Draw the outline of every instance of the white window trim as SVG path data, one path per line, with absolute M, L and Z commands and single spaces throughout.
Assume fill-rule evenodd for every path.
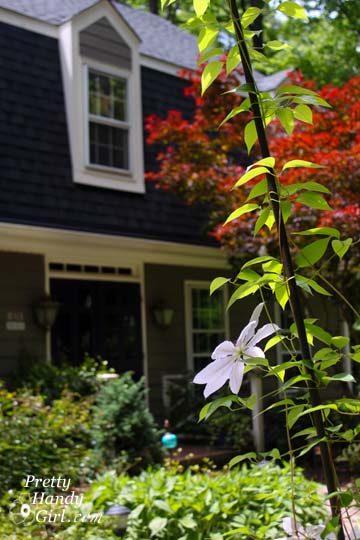
M 117 68 L 100 63 L 89 59 L 82 67 L 83 71 L 83 85 L 84 107 L 84 145 L 85 167 L 90 170 L 119 174 L 130 178 L 132 175 L 133 165 L 136 161 L 136 146 L 131 144 L 132 124 L 131 119 L 135 113 L 131 109 L 131 100 L 130 96 L 131 82 L 131 72 L 127 70 Z M 101 121 L 97 119 L 95 114 L 93 120 L 92 116 L 89 112 L 89 69 L 110 77 L 112 76 L 121 78 L 126 80 L 126 111 L 127 121 L 118 121 L 101 117 Z M 95 122 L 109 125 L 115 127 L 125 127 L 128 132 L 128 155 L 129 169 L 123 169 L 92 163 L 90 162 L 89 139 L 89 122 L 92 120 Z
M 139 50 L 140 42 L 120 16 L 114 18 L 113 8 L 109 5 L 102 2 L 86 12 L 79 15 L 59 28 L 59 39 L 68 128 L 72 163 L 73 179 L 75 183 L 90 185 L 98 187 L 138 193 L 145 193 L 144 172 L 143 141 L 143 130 Z M 126 78 L 128 87 L 129 149 L 129 170 L 123 170 L 89 163 L 89 147 L 87 69 L 91 68 L 109 75 Z M 131 71 L 88 58 L 80 55 L 79 38 L 80 32 L 103 17 L 105 17 L 131 49 L 132 59 Z
M 185 281 L 184 287 L 185 311 L 186 346 L 187 368 L 189 371 L 194 372 L 193 351 L 193 341 L 192 312 L 192 289 L 205 289 L 209 291 L 211 281 Z M 230 332 L 229 315 L 228 311 L 226 309 L 228 301 L 228 289 L 226 285 L 221 289 L 223 292 L 225 321 L 224 322 L 225 340 L 229 339 Z M 209 363 L 211 360 L 210 355 L 209 357 Z

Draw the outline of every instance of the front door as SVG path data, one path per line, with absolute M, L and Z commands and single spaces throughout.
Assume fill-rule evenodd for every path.
M 60 303 L 58 315 L 52 331 L 52 358 L 55 363 L 59 363 L 64 360 L 74 363 L 80 363 L 86 354 L 95 357 L 99 356 L 109 362 L 109 366 L 115 368 L 116 372 L 133 371 L 137 377 L 142 374 L 142 353 L 141 330 L 140 301 L 140 289 L 139 284 L 111 282 L 62 279 L 51 279 L 51 297 Z

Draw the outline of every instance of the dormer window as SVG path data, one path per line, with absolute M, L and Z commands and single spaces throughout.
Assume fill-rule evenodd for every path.
M 89 164 L 98 165 L 128 172 L 130 168 L 129 159 L 129 131 L 127 82 L 126 78 L 117 77 L 98 72 L 92 69 L 88 69 L 88 98 L 89 124 L 88 128 L 89 138 Z
M 139 193 L 145 193 L 143 153 L 143 132 L 139 49 L 140 39 L 120 16 L 114 16 L 114 9 L 109 3 L 99 2 L 81 15 L 60 27 L 59 34 L 72 163 L 73 182 L 106 189 L 111 189 Z

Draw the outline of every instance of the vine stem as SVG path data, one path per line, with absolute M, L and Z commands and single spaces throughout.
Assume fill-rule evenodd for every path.
M 274 169 L 269 167 L 267 177 L 268 190 L 279 238 L 279 248 L 284 270 L 284 274 L 289 290 L 289 300 L 294 321 L 297 329 L 302 357 L 303 370 L 307 373 L 306 361 L 311 361 L 311 354 L 305 328 L 303 312 L 298 289 L 296 282 L 285 224 L 281 213 L 279 193 Z M 227 0 L 230 10 L 246 82 L 252 89 L 249 93 L 249 97 L 261 152 L 262 158 L 270 157 L 270 153 L 267 136 L 261 113 L 261 103 L 254 76 L 248 48 L 245 39 L 238 8 L 235 0 Z M 339 497 L 334 494 L 337 490 L 336 472 L 330 446 L 326 440 L 325 427 L 321 411 L 313 411 L 312 416 L 320 444 L 322 467 L 329 495 L 332 515 L 337 518 L 339 523 L 338 540 L 345 540 L 341 517 L 341 507 Z M 310 370 L 311 383 L 308 387 L 311 405 L 315 407 L 321 404 L 321 399 L 314 373 Z

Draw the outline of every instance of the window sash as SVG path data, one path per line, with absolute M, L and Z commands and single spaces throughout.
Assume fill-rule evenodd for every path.
M 187 283 L 187 314 L 188 320 L 187 324 L 188 356 L 188 363 L 191 370 L 197 371 L 211 361 L 211 355 L 214 349 L 220 342 L 228 338 L 228 322 L 226 310 L 226 290 L 222 289 L 217 291 L 209 298 L 209 283 L 200 282 L 198 283 Z M 204 291 L 206 300 L 206 304 L 202 303 L 203 298 L 200 291 Z M 221 312 L 220 316 L 222 324 L 219 324 L 219 302 Z M 214 306 L 214 298 L 218 298 L 218 304 Z M 203 345 L 208 344 L 201 351 L 201 340 Z M 210 326 L 216 320 L 216 326 L 212 327 Z M 201 315 L 206 319 L 201 323 Z M 199 336 L 204 336 L 202 341 Z M 213 337 L 214 343 L 211 343 Z
M 129 108 L 128 99 L 128 80 L 124 77 L 118 77 L 108 73 L 104 73 L 88 66 L 87 73 L 87 144 L 88 150 L 87 152 L 89 165 L 112 170 L 130 172 L 130 123 L 128 120 L 128 112 Z M 91 77 L 94 74 L 105 79 L 122 81 L 124 84 L 123 99 L 124 105 L 124 119 L 120 119 L 91 112 L 91 97 L 95 95 L 95 99 L 100 100 L 102 96 L 109 99 L 111 106 L 111 112 L 115 115 L 115 105 L 116 97 L 111 89 L 111 81 L 109 85 L 110 90 L 109 94 L 101 94 L 98 87 L 93 95 L 90 87 Z M 100 131 L 101 126 L 107 127 L 107 134 L 105 130 Z M 122 144 L 114 143 L 117 138 Z M 100 104 L 96 107 L 100 110 Z M 94 129 L 97 125 L 99 129 Z

